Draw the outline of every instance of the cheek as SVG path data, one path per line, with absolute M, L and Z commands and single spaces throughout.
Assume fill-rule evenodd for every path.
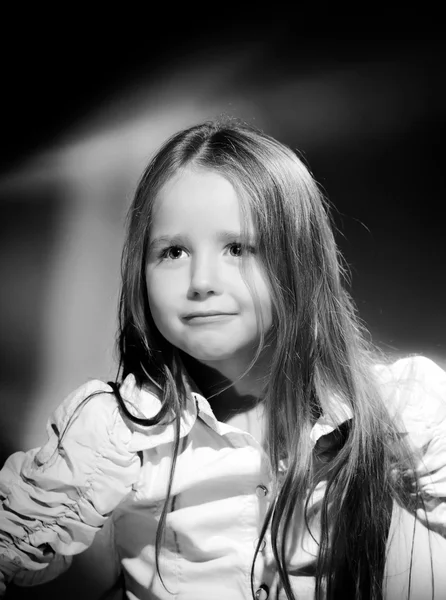
M 151 314 L 157 328 L 162 332 L 167 328 L 168 330 L 175 321 L 174 318 L 178 312 L 178 287 L 171 277 L 163 277 L 156 274 L 151 274 L 146 277 L 148 296 L 148 301 Z
M 172 326 L 173 320 L 172 318 L 165 300 L 165 295 L 161 293 L 160 288 L 156 288 L 156 292 L 148 292 L 148 299 L 149 307 L 153 322 L 156 328 L 163 338 L 174 345 L 175 341 L 172 336 Z

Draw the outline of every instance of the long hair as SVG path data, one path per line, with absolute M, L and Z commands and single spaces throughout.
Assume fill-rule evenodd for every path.
M 347 291 L 345 273 L 334 238 L 327 202 L 307 167 L 295 152 L 262 132 L 236 121 L 223 119 L 191 127 L 171 137 L 156 154 L 142 175 L 128 217 L 128 231 L 122 259 L 122 287 L 120 303 L 120 329 L 118 341 L 121 376 L 133 373 L 140 385 L 156 386 L 162 399 L 162 410 L 150 423 L 157 422 L 169 416 L 177 422 L 177 437 L 168 489 L 169 496 L 179 444 L 178 424 L 186 393 L 182 383 L 179 352 L 157 331 L 149 309 L 145 273 L 153 205 L 159 191 L 170 178 L 186 167 L 208 169 L 225 177 L 234 187 L 240 199 L 243 214 L 252 216 L 257 234 L 257 253 L 269 280 L 274 310 L 274 342 L 269 376 L 264 398 L 267 448 L 276 480 L 276 494 L 262 532 L 270 525 L 272 545 L 282 584 L 289 600 L 294 600 L 287 571 L 288 543 L 292 527 L 310 528 L 314 515 L 307 501 L 318 484 L 326 480 L 326 489 L 319 509 L 319 551 L 316 574 L 316 598 L 382 598 L 386 541 L 390 522 L 392 501 L 403 494 L 391 474 L 393 465 L 399 460 L 395 429 L 379 395 L 373 374 L 373 357 Z M 309 435 L 318 416 L 331 414 L 334 396 L 348 406 L 354 416 L 344 428 L 337 454 L 321 469 L 316 469 Z M 166 501 L 157 537 L 157 557 L 167 508 Z M 284 463 L 286 473 L 278 477 Z

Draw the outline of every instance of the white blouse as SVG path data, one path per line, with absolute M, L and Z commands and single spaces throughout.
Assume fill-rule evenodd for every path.
M 143 427 L 126 420 L 107 384 L 92 380 L 70 395 L 48 420 L 48 441 L 42 448 L 11 455 L 0 473 L 0 596 L 10 580 L 19 585 L 33 585 L 51 580 L 67 568 L 73 555 L 86 551 L 91 572 L 82 600 L 110 591 L 106 598 L 122 598 L 122 589 L 113 585 L 123 573 L 126 598 L 134 600 L 247 600 L 252 598 L 250 574 L 260 529 L 273 493 L 269 459 L 258 441 L 260 432 L 255 410 L 226 423 L 218 422 L 204 396 L 192 391 L 181 419 L 180 445 L 159 564 L 165 588 L 157 575 L 155 564 L 155 535 L 167 488 L 174 440 L 174 423 Z M 410 357 L 376 368 L 389 409 L 402 418 L 405 433 L 420 456 L 417 470 L 431 532 L 425 528 L 426 515 L 420 511 L 417 520 L 395 506 L 389 538 L 385 590 L 386 599 L 407 598 L 411 542 L 415 522 L 415 554 L 412 563 L 411 598 L 423 598 L 432 584 L 432 571 L 427 549 L 432 548 L 435 598 L 446 598 L 446 372 L 425 357 Z M 305 532 L 293 541 L 292 556 L 288 568 L 297 599 L 314 598 L 313 568 L 317 554 L 318 522 L 312 522 L 312 536 Z M 261 585 L 275 598 L 277 574 L 268 534 L 254 564 L 254 591 L 259 599 L 267 597 Z M 121 395 L 134 415 L 150 417 L 157 413 L 161 404 L 154 394 L 138 387 L 132 374 L 121 384 Z M 337 402 L 330 418 L 323 415 L 310 431 L 313 445 L 353 416 L 347 406 Z M 323 482 L 316 489 L 310 502 L 317 502 L 325 492 Z M 100 392 L 84 403 L 92 392 Z

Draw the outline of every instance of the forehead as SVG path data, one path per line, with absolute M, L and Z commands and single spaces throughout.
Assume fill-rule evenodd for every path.
M 177 174 L 162 187 L 157 195 L 154 204 L 152 218 L 152 232 L 177 230 L 182 229 L 192 231 L 198 228 L 214 228 L 220 225 L 225 228 L 229 227 L 241 229 L 244 220 L 243 216 L 244 210 L 236 191 L 228 179 L 216 172 L 208 170 L 188 169 Z

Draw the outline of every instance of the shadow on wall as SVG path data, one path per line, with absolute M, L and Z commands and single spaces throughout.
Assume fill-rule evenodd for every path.
M 57 228 L 61 209 L 57 191 L 50 185 L 44 186 L 37 192 L 13 190 L 2 203 L 2 218 L 0 222 L 0 269 L 3 291 L 0 297 L 0 312 L 2 319 L 2 334 L 0 338 L 0 392 L 2 400 L 1 439 L 1 460 L 2 464 L 8 454 L 17 448 L 18 439 L 33 411 L 31 400 L 40 381 L 44 364 L 42 342 L 44 335 L 42 315 L 44 311 L 51 274 L 50 258 L 56 251 Z

